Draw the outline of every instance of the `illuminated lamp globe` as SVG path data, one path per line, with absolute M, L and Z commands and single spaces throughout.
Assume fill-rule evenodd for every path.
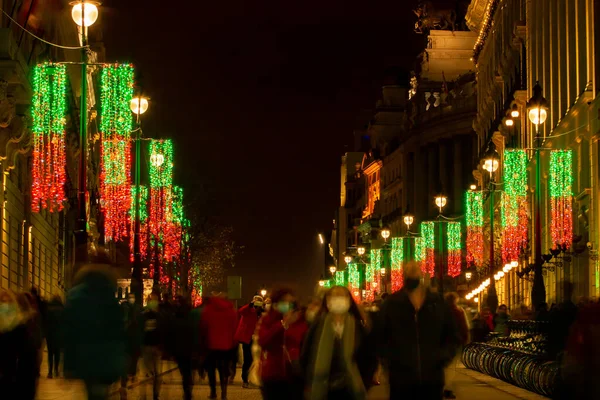
M 335 266 L 331 266 L 330 265 L 329 270 L 332 275 L 334 275 L 337 269 Z
M 512 267 L 511 268 L 510 264 L 506 264 L 503 268 L 503 272 L 505 273 L 509 272 Z
M 470 281 L 472 277 L 472 272 L 468 271 L 465 274 L 465 276 L 466 280 Z
M 499 277 L 500 278 L 504 277 L 505 273 L 502 271 L 500 271 L 497 273 Z
M 514 126 L 514 120 L 511 118 L 506 118 L 504 122 L 505 126 L 510 127 Z
M 404 223 L 406 224 L 408 229 L 410 229 L 410 227 L 413 223 L 414 222 L 414 218 L 413 215 L 409 214 L 406 214 L 403 219 Z
M 538 81 L 533 89 L 533 95 L 527 104 L 528 114 L 529 119 L 536 127 L 544 123 L 547 118 L 547 114 L 548 106 L 547 100 L 543 96 L 543 92 L 541 87 Z
M 511 109 L 510 116 L 513 118 L 519 118 L 520 114 L 518 107 L 516 104 L 513 104 L 512 108 Z
M 387 241 L 388 238 L 390 237 L 391 233 L 389 229 L 383 229 L 381 232 L 381 236 Z
M 267 295 L 267 291 L 266 289 L 262 289 L 260 292 L 260 293 L 263 298 Z
M 72 7 L 71 14 L 73 20 L 78 26 L 82 26 L 88 27 L 94 24 L 98 17 L 99 13 L 98 8 L 99 2 L 91 1 L 87 0 L 85 1 L 76 1 L 69 3 Z
M 360 256 L 364 255 L 366 251 L 365 247 L 361 246 L 357 248 L 357 252 Z
M 347 255 L 346 255 L 344 259 L 344 260 L 346 263 L 347 264 L 351 263 L 353 258 L 351 257 L 353 256 Z
M 443 195 L 439 195 L 434 198 L 436 206 L 440 209 L 440 213 L 447 203 L 447 197 Z
M 476 303 L 480 302 L 479 301 L 479 298 L 477 297 L 476 297 L 472 300 Z
M 470 186 L 470 190 L 476 190 L 477 188 L 478 187 L 474 184 L 473 184 L 471 185 Z
M 139 115 L 143 114 L 148 110 L 149 104 L 148 99 L 144 97 L 135 97 L 131 99 L 130 104 L 130 108 L 133 113 Z
M 326 286 L 325 285 L 325 281 L 324 280 L 320 280 L 319 282 L 319 286 L 322 287 Z
M 513 261 L 510 263 L 512 268 L 515 268 L 519 266 L 519 262 L 517 261 Z
M 491 174 L 497 170 L 499 166 L 499 158 L 498 154 L 495 149 L 491 148 L 487 153 L 486 155 L 485 155 L 483 168 L 488 172 Z
M 160 167 L 164 162 L 164 155 L 156 153 L 150 156 L 150 160 L 151 164 L 155 167 Z
M 497 273 L 496 275 L 495 273 L 494 278 L 496 281 L 500 279 L 500 277 Z

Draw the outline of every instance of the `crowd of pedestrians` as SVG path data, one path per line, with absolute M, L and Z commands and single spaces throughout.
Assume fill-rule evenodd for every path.
M 328 289 L 303 306 L 289 289 L 274 290 L 269 297 L 256 296 L 238 309 L 223 294 L 214 292 L 204 298 L 201 306 L 193 308 L 188 298 L 180 295 L 174 299 L 155 290 L 147 299 L 137 299 L 133 293 L 121 305 L 115 297 L 116 279 L 106 265 L 90 265 L 79 271 L 64 303 L 58 295 L 44 302 L 34 288 L 25 294 L 0 289 L 0 393 L 11 399 L 35 400 L 44 346 L 48 354 L 48 379 L 65 378 L 83 380 L 89 400 L 106 400 L 112 385 L 120 381 L 120 399 L 127 399 L 127 387 L 141 375 L 145 377 L 141 389 L 143 398 L 159 399 L 163 360 L 174 360 L 182 377 L 184 400 L 192 400 L 194 377 L 208 378 L 209 399 L 226 399 L 239 361 L 242 366 L 242 388 L 260 390 L 264 400 L 366 400 L 368 391 L 385 375 L 389 377 L 390 399 L 456 399 L 455 378 L 463 347 L 471 341 L 484 341 L 491 335 L 510 335 L 510 318 L 545 320 L 549 325 L 549 354 L 562 365 L 556 398 L 561 399 L 594 398 L 600 391 L 599 382 L 590 371 L 600 371 L 599 303 L 583 299 L 576 305 L 571 301 L 572 287 L 565 285 L 565 302 L 550 306 L 538 305 L 535 314 L 522 305 L 511 314 L 505 304 L 493 312 L 484 306 L 479 314 L 462 306 L 456 293 L 446 293 L 443 298 L 430 289 L 417 264 L 408 264 L 404 269 L 404 288 L 370 303 L 357 304 L 348 288 L 338 286 Z

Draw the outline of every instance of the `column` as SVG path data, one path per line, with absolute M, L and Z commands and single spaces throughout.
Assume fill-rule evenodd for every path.
M 437 215 L 433 198 L 437 193 L 438 189 L 439 175 L 438 163 L 439 159 L 439 148 L 437 143 L 427 146 L 427 168 L 428 184 L 427 193 L 424 200 L 426 205 L 427 215 L 432 216 Z

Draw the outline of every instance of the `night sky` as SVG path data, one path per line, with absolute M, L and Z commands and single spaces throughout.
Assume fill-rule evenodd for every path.
M 235 229 L 236 240 L 246 248 L 229 275 L 242 275 L 245 296 L 249 296 L 263 284 L 268 286 L 290 284 L 306 295 L 318 280 L 324 260 L 318 251 L 317 233 L 331 230 L 335 209 L 339 202 L 339 158 L 353 146 L 353 131 L 363 110 L 373 109 L 383 84 L 393 84 L 400 71 L 412 70 L 417 51 L 422 47 L 423 37 L 413 33 L 415 17 L 411 10 L 416 0 L 341 1 L 335 0 L 273 1 L 269 0 L 189 1 L 108 0 L 103 3 L 101 20 L 108 61 L 132 62 L 142 75 L 140 82 L 152 102 L 144 121 L 144 135 L 152 137 L 171 137 L 175 141 L 175 181 L 184 187 L 188 196 L 205 198 L 206 213 L 218 215 Z

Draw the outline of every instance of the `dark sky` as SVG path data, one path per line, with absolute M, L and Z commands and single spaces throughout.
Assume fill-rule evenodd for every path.
M 266 1 L 261 0 L 195 1 L 106 0 L 102 5 L 104 38 L 108 60 L 133 63 L 142 75 L 141 81 L 152 102 L 144 121 L 144 135 L 155 137 L 173 137 L 175 145 L 175 178 L 191 196 L 204 196 L 210 200 L 209 212 L 220 215 L 235 228 L 237 240 L 246 247 L 231 275 L 242 275 L 246 297 L 263 284 L 295 283 L 300 290 L 306 291 L 316 283 L 323 261 L 318 255 L 317 232 L 330 230 L 339 197 L 339 166 L 341 154 L 353 147 L 352 133 L 361 110 L 373 109 L 383 83 L 393 83 L 399 67 L 410 70 L 423 38 L 413 33 L 415 17 L 411 10 L 412 0 L 345 1 L 341 0 Z

